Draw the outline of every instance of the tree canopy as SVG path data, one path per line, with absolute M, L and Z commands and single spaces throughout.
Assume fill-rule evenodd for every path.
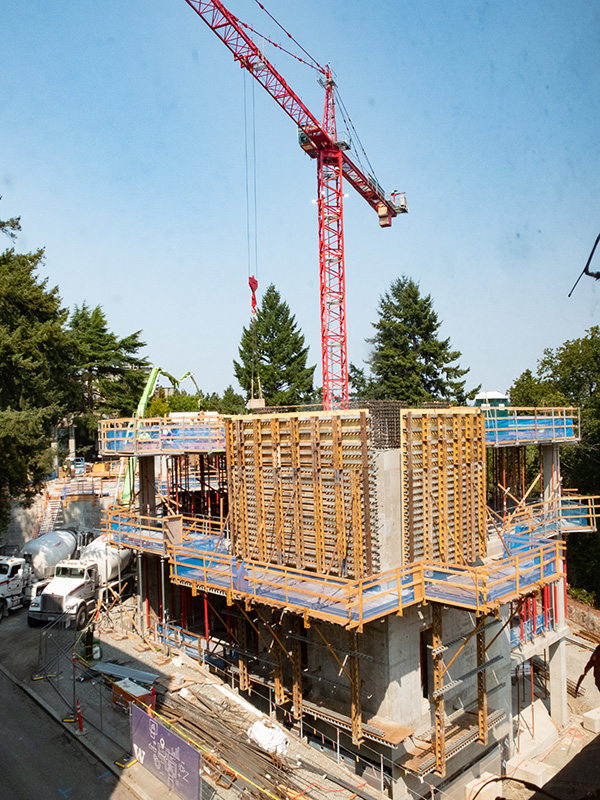
M 169 395 L 163 390 L 159 389 L 148 405 L 147 417 L 167 416 L 171 411 L 175 412 L 182 411 L 186 412 L 205 411 L 216 411 L 222 414 L 241 414 L 246 413 L 246 405 L 243 396 L 235 392 L 232 386 L 228 386 L 221 397 L 217 392 L 207 393 L 200 391 L 194 394 L 190 394 L 184 391 L 178 390 Z
M 76 419 L 80 452 L 90 451 L 97 437 L 98 419 L 103 416 L 115 415 L 127 417 L 134 414 L 145 384 L 149 367 L 147 360 L 136 355 L 144 345 L 140 338 L 141 330 L 120 338 L 109 330 L 105 314 L 99 304 L 93 308 L 84 303 L 75 307 L 69 319 L 68 327 L 75 354 L 75 372 L 79 389 Z
M 287 303 L 283 300 L 272 283 L 266 290 L 259 308 L 248 326 L 243 328 L 239 351 L 239 361 L 234 360 L 234 370 L 236 378 L 248 398 L 259 395 L 259 382 L 266 405 L 273 406 L 288 406 L 309 402 L 314 398 L 313 379 L 315 366 L 307 366 L 308 348 Z
M 582 338 L 567 341 L 559 347 L 546 349 L 538 363 L 536 373 L 526 369 L 514 382 L 509 391 L 511 404 L 523 406 L 578 406 L 581 412 L 581 442 L 577 445 L 561 447 L 561 475 L 564 486 L 592 495 L 600 495 L 600 327 L 592 326 Z M 597 536 L 586 532 L 571 532 L 567 540 L 567 571 L 571 588 L 578 597 L 583 589 L 584 596 L 596 602 L 600 599 L 600 541 Z
M 76 387 L 73 371 L 75 356 L 71 340 L 65 329 L 67 313 L 62 307 L 57 287 L 49 288 L 46 281 L 39 278 L 36 272 L 42 262 L 43 251 L 18 255 L 12 247 L 0 254 L 0 527 L 4 527 L 10 516 L 10 497 L 21 496 L 27 501 L 37 493 L 52 467 L 51 441 L 53 429 L 76 401 Z
M 431 295 L 422 296 L 418 284 L 405 275 L 393 281 L 388 291 L 380 298 L 377 310 L 379 317 L 373 324 L 375 335 L 366 341 L 373 346 L 368 362 L 371 375 L 354 365 L 350 366 L 350 381 L 354 391 L 358 396 L 377 399 L 396 399 L 417 406 L 425 402 L 441 400 L 463 404 L 474 397 L 480 387 L 467 391 L 465 387 L 468 369 L 461 369 L 457 362 L 462 353 L 451 348 L 449 339 L 439 339 L 440 322 L 434 309 Z
M 578 406 L 581 410 L 581 441 L 579 445 L 563 448 L 561 452 L 562 473 L 565 486 L 596 494 L 600 491 L 600 326 L 592 326 L 584 337 L 567 341 L 556 349 L 546 348 L 538 363 L 537 374 L 528 369 L 516 379 L 509 391 L 511 404 L 523 406 Z

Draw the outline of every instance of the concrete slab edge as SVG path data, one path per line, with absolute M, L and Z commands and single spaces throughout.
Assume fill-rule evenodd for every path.
M 132 793 L 140 800 L 154 800 L 154 798 L 135 784 L 125 771 L 120 770 L 112 761 L 94 748 L 85 737 L 77 735 L 73 727 L 64 723 L 58 713 L 39 695 L 14 675 L 0 663 L 0 672 L 23 691 L 50 716 L 56 721 L 97 759 L 105 765 L 126 787 Z M 102 735 L 101 731 L 97 732 Z

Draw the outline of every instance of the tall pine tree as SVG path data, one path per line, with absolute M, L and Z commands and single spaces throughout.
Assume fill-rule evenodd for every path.
M 470 370 L 462 368 L 456 363 L 461 354 L 451 348 L 449 339 L 440 339 L 438 333 L 441 324 L 434 309 L 431 295 L 421 296 L 418 284 L 405 275 L 392 282 L 390 288 L 380 299 L 378 306 L 379 319 L 373 325 L 376 334 L 368 341 L 373 347 L 369 362 L 372 377 L 366 378 L 363 371 L 351 366 L 352 383 L 358 392 L 362 391 L 372 398 L 403 400 L 413 407 L 429 401 L 442 400 L 462 404 L 474 397 L 479 387 L 467 392 L 464 377 Z
M 309 402 L 314 398 L 313 379 L 315 366 L 307 367 L 308 348 L 287 303 L 283 301 L 272 283 L 266 290 L 256 314 L 248 326 L 243 329 L 239 350 L 239 361 L 234 360 L 234 370 L 236 378 L 248 397 L 259 397 L 259 382 L 265 402 L 269 406 L 294 405 Z
M 108 415 L 132 416 L 136 409 L 147 378 L 148 362 L 136 354 L 144 345 L 138 331 L 121 338 L 109 330 L 105 314 L 100 306 L 91 308 L 84 303 L 80 307 L 76 305 L 68 323 L 76 355 L 76 366 L 80 395 L 76 419 L 78 450 L 84 455 L 91 451 L 97 438 L 98 419 Z

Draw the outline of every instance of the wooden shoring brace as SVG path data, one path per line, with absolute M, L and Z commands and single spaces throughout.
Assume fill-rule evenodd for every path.
M 352 732 L 352 743 L 357 746 L 361 744 L 363 740 L 361 690 L 360 659 L 356 656 L 349 656 L 349 663 L 351 687 L 351 710 Z M 349 648 L 352 652 L 359 653 L 358 636 L 357 631 L 349 631 Z
M 253 455 L 254 467 L 254 484 L 256 503 L 256 522 L 257 528 L 256 532 L 258 553 L 258 559 L 264 563 L 267 559 L 266 528 L 265 510 L 264 506 L 263 465 L 262 440 L 262 430 L 261 421 L 258 416 L 252 420 L 253 434 L 253 447 L 254 451 Z
M 324 525 L 323 497 L 321 481 L 321 458 L 320 425 L 319 417 L 311 417 L 312 482 L 313 487 L 316 564 L 317 572 L 323 573 L 326 568 Z
M 354 572 L 353 576 L 355 580 L 359 580 L 364 577 L 363 527 L 362 522 L 361 483 L 360 469 L 352 469 L 351 474 L 351 515 L 353 550 Z
M 486 745 L 488 742 L 488 708 L 487 699 L 486 670 L 484 669 L 486 648 L 485 641 L 485 629 L 483 628 L 477 632 L 476 638 L 477 660 L 477 666 L 480 670 L 477 675 L 478 709 L 478 717 L 479 743 Z
M 280 422 L 278 417 L 274 416 L 271 420 L 272 462 L 273 466 L 273 492 L 274 514 L 275 549 L 276 553 L 277 563 L 282 564 L 284 557 L 284 524 L 282 494 L 281 471 L 281 455 Z
M 238 654 L 239 682 L 239 687 L 240 691 L 248 691 L 249 687 L 248 662 L 247 651 L 247 631 L 246 620 L 242 618 L 237 618 L 237 639 L 239 647 Z
M 286 701 L 283 673 L 283 659 L 286 652 L 281 642 L 281 631 L 282 633 L 281 623 L 282 611 L 279 609 L 274 609 L 272 613 L 272 624 L 274 639 L 272 646 L 272 653 L 275 660 L 274 673 L 274 686 L 275 692 L 274 697 L 276 705 L 283 705 Z
M 294 498 L 293 517 L 295 554 L 295 566 L 299 569 L 304 569 L 306 560 L 304 550 L 304 532 L 302 506 L 302 476 L 300 452 L 300 434 L 299 421 L 297 417 L 291 417 L 290 422 L 290 438 L 292 473 L 293 489 Z
M 293 682 L 293 716 L 296 720 L 301 719 L 303 708 L 303 693 L 302 680 L 303 676 L 302 665 L 302 655 L 301 642 L 299 638 L 302 634 L 303 626 L 302 620 L 300 616 L 294 615 L 292 619 L 292 630 L 295 636 L 292 641 L 291 654 Z
M 346 519 L 345 506 L 343 464 L 343 450 L 341 424 L 341 419 L 337 415 L 332 417 L 332 434 L 335 502 L 337 546 L 338 574 L 344 576 L 347 551 Z
M 442 628 L 442 606 L 437 603 L 432 603 L 432 648 L 434 691 L 434 714 L 435 720 L 434 731 L 434 740 L 436 771 L 440 776 L 444 777 L 446 773 L 445 720 L 445 711 L 444 696 L 442 692 L 444 668 L 443 655 Z

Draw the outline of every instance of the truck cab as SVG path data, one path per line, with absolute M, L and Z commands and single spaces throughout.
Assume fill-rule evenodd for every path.
M 79 630 L 84 627 L 93 609 L 98 593 L 99 580 L 96 561 L 68 559 L 57 563 L 54 578 L 48 583 L 40 594 L 32 599 L 29 607 L 28 622 L 32 627 L 42 623 L 53 621 L 64 614 L 68 623 L 75 621 L 75 627 Z
M 18 557 L 6 557 L 4 556 L 0 558 L 0 620 L 8 613 L 9 609 L 21 607 L 25 601 L 25 587 L 26 579 L 29 573 L 29 569 L 24 558 Z

